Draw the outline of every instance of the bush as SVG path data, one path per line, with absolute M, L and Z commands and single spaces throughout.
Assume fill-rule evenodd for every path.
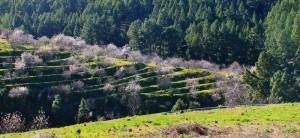
M 27 87 L 16 87 L 12 88 L 9 92 L 9 95 L 7 95 L 11 98 L 19 98 L 26 97 L 29 93 L 29 91 Z
M 52 86 L 51 90 L 52 89 L 53 92 L 54 90 L 54 93 L 63 94 L 69 94 L 71 91 L 71 86 L 69 85 L 61 85 L 57 86 Z
M 20 132 L 25 131 L 25 125 L 24 127 L 25 122 L 21 115 L 19 113 L 15 112 L 16 113 L 9 113 L 5 115 L 5 116 L 1 118 L 0 128 L 0 132 L 3 133 L 7 133 Z
M 43 63 L 43 61 L 40 57 L 36 55 L 32 55 L 31 53 L 25 52 L 21 54 L 21 58 L 16 60 L 15 64 L 15 68 L 18 70 L 23 70 L 29 67 L 36 66 L 34 65 L 39 65 Z
M 157 74 L 164 75 L 173 73 L 174 71 L 172 67 L 167 65 L 158 64 L 154 69 L 153 71 L 157 73 Z
M 199 86 L 197 85 L 199 85 L 199 81 L 194 78 L 190 79 L 191 78 L 187 78 L 186 81 L 186 87 L 189 87 L 190 88 L 189 93 L 193 95 L 195 95 L 195 93 L 196 93 Z
M 132 82 L 131 80 L 125 88 L 125 91 L 128 92 L 133 93 L 137 92 L 137 93 L 141 91 L 142 89 L 142 88 L 139 83 L 136 82 L 138 81 L 132 80 Z
M 162 76 L 158 78 L 157 83 L 159 87 L 160 88 L 164 90 L 165 90 L 171 87 L 172 85 L 171 78 L 168 76 Z
M 110 94 L 114 92 L 115 90 L 113 86 L 114 85 L 109 84 L 111 83 L 106 83 L 103 88 L 103 90 L 106 94 Z
M 237 71 L 227 76 L 219 76 L 218 81 L 217 79 L 216 85 L 218 89 L 217 93 L 214 94 L 214 99 L 219 100 L 222 94 L 223 97 L 224 95 L 225 101 L 225 105 L 229 106 L 244 105 L 252 103 L 251 98 L 248 93 L 248 87 L 246 87 L 245 83 L 240 77 L 240 72 Z M 238 66 L 236 65 L 232 65 L 233 70 L 240 70 Z
M 128 106 L 132 115 L 136 115 L 138 112 L 139 107 L 140 109 L 141 103 L 141 98 L 139 93 L 137 92 L 132 92 L 128 95 L 127 108 Z
M 191 109 L 200 108 L 201 107 L 200 103 L 195 101 L 191 101 L 189 104 L 189 108 Z
M 175 104 L 172 108 L 172 111 L 175 111 L 187 109 L 187 104 L 185 104 L 183 100 L 179 99 L 178 99 Z
M 72 89 L 79 90 L 80 90 L 84 87 L 84 83 L 83 82 L 79 80 L 80 81 L 75 81 L 71 83 L 71 85 Z
M 25 34 L 22 30 L 20 30 L 16 29 L 16 31 L 15 29 L 11 35 L 9 35 L 9 41 L 11 46 L 14 51 L 17 49 L 22 47 L 22 45 L 27 44 L 29 44 L 33 42 L 34 40 L 32 35 Z
M 31 128 L 35 130 L 43 129 L 48 127 L 49 123 L 48 122 L 48 116 L 47 118 L 43 109 L 40 109 L 38 112 L 37 116 L 33 119 L 32 125 Z

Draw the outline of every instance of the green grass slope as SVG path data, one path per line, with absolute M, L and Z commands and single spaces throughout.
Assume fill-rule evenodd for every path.
M 199 123 L 215 131 L 219 131 L 215 136 L 239 137 L 248 136 L 253 137 L 264 136 L 287 137 L 300 137 L 300 103 L 294 103 L 292 104 L 283 104 L 263 106 L 243 107 L 239 107 L 224 109 L 218 109 L 203 111 L 193 111 L 182 113 L 164 113 L 141 116 L 128 117 L 120 119 L 87 123 L 70 126 L 59 128 L 48 129 L 23 133 L 19 133 L 3 135 L 0 136 L 2 138 L 18 138 L 32 136 L 43 133 L 44 134 L 53 134 L 58 137 L 87 137 L 91 138 L 106 137 L 145 137 L 150 133 L 156 133 L 159 128 L 163 128 L 169 125 L 172 125 L 186 123 Z M 80 130 L 80 135 L 77 131 Z M 186 136 L 192 136 L 191 134 Z

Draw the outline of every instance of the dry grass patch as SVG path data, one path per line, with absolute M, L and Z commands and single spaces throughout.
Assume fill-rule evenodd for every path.
M 159 129 L 153 133 L 149 133 L 148 136 L 151 137 L 158 137 L 162 136 L 167 137 L 179 137 L 183 135 L 189 135 L 194 137 L 207 136 L 211 135 L 215 135 L 219 133 L 221 133 L 217 131 L 217 130 L 206 127 L 197 123 L 182 123 L 184 124 L 171 125 L 164 128 Z
M 26 138 L 59 138 L 59 137 L 52 133 L 41 133 L 43 132 L 39 133 L 35 135 L 28 137 Z

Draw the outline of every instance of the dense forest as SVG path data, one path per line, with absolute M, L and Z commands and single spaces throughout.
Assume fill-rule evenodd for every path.
M 270 8 L 274 1 L 248 0 L 214 0 L 210 1 L 204 0 L 122 0 L 115 1 L 107 0 L 64 0 L 60 1 L 54 0 L 4 0 L 0 2 L 0 11 L 1 25 L 6 28 L 21 28 L 38 37 L 45 35 L 50 37 L 56 34 L 63 33 L 70 36 L 79 36 L 86 40 L 89 44 L 106 44 L 113 43 L 119 46 L 128 44 L 136 50 L 140 50 L 145 54 L 156 52 L 163 57 L 182 57 L 188 59 L 203 59 L 222 64 L 230 64 L 234 61 L 253 66 L 263 46 L 263 37 L 264 35 L 263 22 Z
M 300 5 L 299 1 L 285 0 L 277 3 L 268 14 L 268 15 L 265 21 L 266 26 L 265 35 L 265 44 L 264 51 L 260 55 L 258 60 L 256 64 L 256 72 L 252 73 L 248 71 L 245 72 L 245 77 L 244 79 L 249 86 L 249 92 L 252 98 L 261 102 L 261 100 L 268 100 L 264 102 L 271 102 L 294 101 L 298 101 L 299 99 L 300 87 L 299 89 L 300 81 L 300 76 L 299 72 L 300 68 L 300 44 L 299 46 L 300 38 Z
M 9 124 L 10 119 L 15 115 L 17 119 L 22 119 L 16 114 L 4 114 L 19 111 L 27 121 L 27 126 L 33 124 L 33 128 L 19 129 L 12 132 L 34 129 L 39 129 L 46 126 L 62 126 L 82 122 L 117 118 L 129 115 L 146 114 L 166 111 L 219 105 L 223 104 L 231 106 L 249 104 L 300 102 L 300 2 L 296 0 L 0 0 L 0 45 L 13 47 L 10 52 L 0 49 L 0 106 L 0 116 Z M 39 121 L 36 126 L 32 120 Z M 51 124 L 45 121 L 47 116 Z M 37 126 L 43 123 L 41 127 Z

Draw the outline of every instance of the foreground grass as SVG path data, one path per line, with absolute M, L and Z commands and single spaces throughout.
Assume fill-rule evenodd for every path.
M 23 133 L 8 134 L 0 136 L 2 138 L 8 138 L 12 137 L 15 138 L 32 136 L 42 132 L 52 133 L 59 137 L 79 137 L 77 136 L 86 137 L 128 137 L 132 136 L 141 137 L 150 132 L 154 132 L 158 129 L 171 125 L 185 123 L 197 123 L 209 126 L 217 126 L 221 128 L 237 125 L 243 125 L 245 126 L 253 124 L 260 124 L 255 126 L 259 128 L 259 129 L 267 132 L 276 128 L 272 128 L 278 125 L 283 126 L 282 133 L 294 133 L 298 135 L 300 131 L 300 103 L 294 103 L 292 104 L 283 104 L 264 106 L 242 107 L 238 107 L 226 109 L 218 109 L 203 111 L 193 111 L 182 113 L 164 113 L 142 116 L 127 117 L 125 118 L 107 121 L 103 121 L 81 124 L 59 128 L 48 129 Z M 80 135 L 78 132 L 80 129 Z

